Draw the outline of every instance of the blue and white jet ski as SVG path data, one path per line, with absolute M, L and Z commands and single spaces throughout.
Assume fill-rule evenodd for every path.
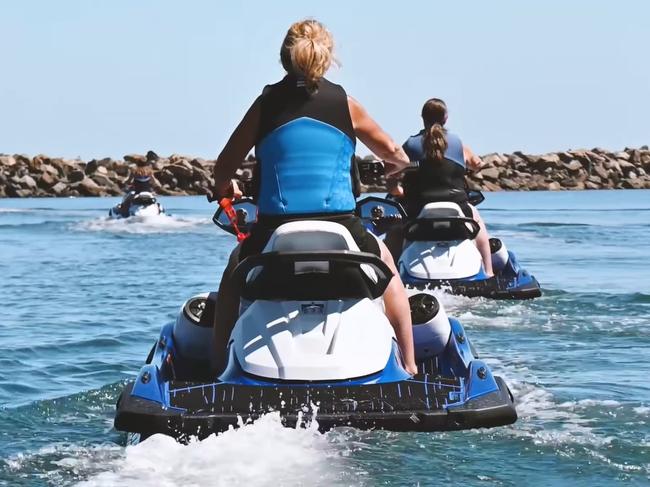
M 137 193 L 133 192 L 127 193 L 121 203 L 109 209 L 109 217 L 115 219 L 125 218 L 137 216 L 142 217 L 156 216 L 165 213 L 163 206 L 158 202 L 154 193 L 146 191 Z
M 358 203 L 357 211 L 364 220 L 367 228 L 378 236 L 385 234 L 393 225 L 403 225 L 404 240 L 398 264 L 400 275 L 406 287 L 412 289 L 431 289 L 442 288 L 451 293 L 474 297 L 484 297 L 496 299 L 531 299 L 541 296 L 541 288 L 535 277 L 521 267 L 514 253 L 507 249 L 503 241 L 497 238 L 490 238 L 494 276 L 489 279 L 484 271 L 481 256 L 473 241 L 479 231 L 479 225 L 472 219 L 466 217 L 458 205 L 450 202 L 432 203 L 425 205 L 417 216 L 407 215 L 400 203 L 389 194 L 386 199 L 375 197 L 366 197 Z M 358 163 L 359 180 L 366 185 L 384 185 L 384 164 L 380 161 L 362 161 Z M 468 201 L 475 207 L 486 199 L 480 191 L 467 190 Z
M 447 315 L 435 296 L 425 291 L 412 293 L 410 299 L 419 373 L 413 377 L 405 371 L 392 327 L 384 314 L 382 295 L 392 276 L 390 270 L 376 255 L 360 252 L 348 230 L 336 223 L 321 221 L 291 222 L 278 227 L 261 254 L 244 259 L 233 273 L 242 294 L 240 315 L 229 340 L 227 367 L 218 374 L 211 371 L 210 362 L 216 293 L 196 295 L 182 305 L 175 322 L 165 325 L 135 380 L 127 384 L 118 401 L 114 428 L 134 434 L 137 441 L 159 432 L 183 441 L 194 436 L 201 438 L 252 421 L 271 411 L 279 412 L 285 425 L 295 428 L 315 419 L 322 431 L 338 426 L 399 431 L 438 431 L 500 426 L 514 423 L 517 417 L 511 393 L 503 380 L 493 375 L 488 365 L 478 358 L 461 324 Z M 238 234 L 220 209 L 212 219 L 226 231 Z M 249 208 L 237 208 L 238 219 L 255 218 L 255 211 Z
M 404 238 L 401 255 L 397 264 L 401 278 L 408 289 L 431 289 L 442 288 L 452 293 L 473 297 L 481 296 L 496 299 L 531 299 L 541 296 L 540 286 L 536 278 L 520 266 L 514 253 L 508 250 L 499 238 L 490 238 L 494 276 L 489 278 L 484 271 L 481 255 L 473 241 L 479 231 L 478 223 L 464 215 L 458 204 L 450 202 L 439 202 L 426 204 L 415 218 L 408 218 L 400 204 L 393 200 L 369 196 L 359 202 L 360 213 L 368 229 L 381 236 L 393 224 L 402 225 Z M 483 198 L 482 193 L 474 192 L 469 197 L 476 203 Z

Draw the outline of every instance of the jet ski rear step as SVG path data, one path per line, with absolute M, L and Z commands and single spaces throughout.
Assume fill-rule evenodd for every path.
M 462 379 L 419 374 L 410 379 L 393 383 L 348 386 L 322 385 L 303 386 L 295 384 L 270 385 L 265 387 L 219 383 L 170 383 L 170 409 L 163 409 L 159 404 L 131 395 L 132 383 L 126 387 L 119 401 L 115 425 L 117 429 L 141 434 L 143 438 L 156 433 L 162 433 L 181 439 L 193 436 L 202 438 L 257 419 L 266 412 L 279 411 L 285 426 L 293 427 L 312 418 L 312 405 L 317 406 L 316 419 L 320 431 L 326 431 L 337 426 L 349 426 L 361 429 L 383 429 L 395 431 L 444 431 L 499 426 L 515 423 L 517 416 L 510 392 L 501 378 L 497 377 L 498 390 L 462 403 L 457 403 L 464 387 Z

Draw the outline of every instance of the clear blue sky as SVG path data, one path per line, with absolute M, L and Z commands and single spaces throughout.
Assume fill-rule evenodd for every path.
M 335 36 L 341 68 L 332 70 L 329 77 L 345 87 L 398 142 L 420 129 L 419 111 L 424 100 L 434 96 L 445 99 L 450 109 L 449 127 L 480 153 L 519 150 L 537 152 L 599 146 L 611 149 L 650 144 L 650 2 L 644 1 L 438 1 L 257 1 L 253 2 L 126 0 L 0 0 L 0 152 L 91 157 L 114 156 L 151 149 L 165 155 L 175 152 L 214 158 L 243 114 L 265 84 L 280 79 L 279 46 L 290 22 L 310 16 L 325 22 Z

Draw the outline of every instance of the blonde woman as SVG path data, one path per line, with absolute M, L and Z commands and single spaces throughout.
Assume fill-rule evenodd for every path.
M 258 222 L 253 226 L 250 236 L 233 252 L 220 284 L 215 325 L 216 367 L 224 366 L 227 342 L 237 318 L 240 299 L 230 280 L 231 271 L 244 257 L 261 252 L 274 230 L 282 224 L 294 220 L 314 219 L 336 221 L 348 229 L 361 250 L 379 255 L 390 267 L 394 276 L 384 295 L 386 314 L 395 331 L 407 371 L 412 374 L 416 373 L 409 303 L 391 256 L 384 245 L 366 232 L 360 220 L 354 215 L 355 201 L 351 164 L 357 138 L 387 163 L 390 173 L 399 172 L 408 165 L 408 157 L 353 98 L 349 97 L 341 86 L 332 83 L 323 77 L 333 61 L 333 39 L 329 31 L 317 20 L 306 20 L 292 24 L 281 46 L 280 59 L 287 74 L 282 80 L 263 89 L 233 133 L 219 156 L 214 169 L 216 197 L 233 196 L 232 177 L 254 146 L 258 162 L 257 186 Z

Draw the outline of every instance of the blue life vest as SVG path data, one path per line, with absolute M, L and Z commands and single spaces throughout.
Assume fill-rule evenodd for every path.
M 266 88 L 262 95 L 261 129 L 256 146 L 256 157 L 259 165 L 257 202 L 260 215 L 301 215 L 318 214 L 327 215 L 353 212 L 356 204 L 352 183 L 351 171 L 356 141 L 347 103 L 347 96 L 342 88 L 324 79 L 320 81 L 318 91 L 310 94 L 290 76 L 280 82 Z
M 445 159 L 456 163 L 465 168 L 466 166 L 464 156 L 462 140 L 454 133 L 446 132 L 446 138 L 448 146 L 444 155 Z M 403 148 L 409 158 L 412 162 L 419 162 L 424 160 L 425 158 L 423 143 L 424 134 L 422 130 L 419 134 L 412 136 L 404 143 Z

